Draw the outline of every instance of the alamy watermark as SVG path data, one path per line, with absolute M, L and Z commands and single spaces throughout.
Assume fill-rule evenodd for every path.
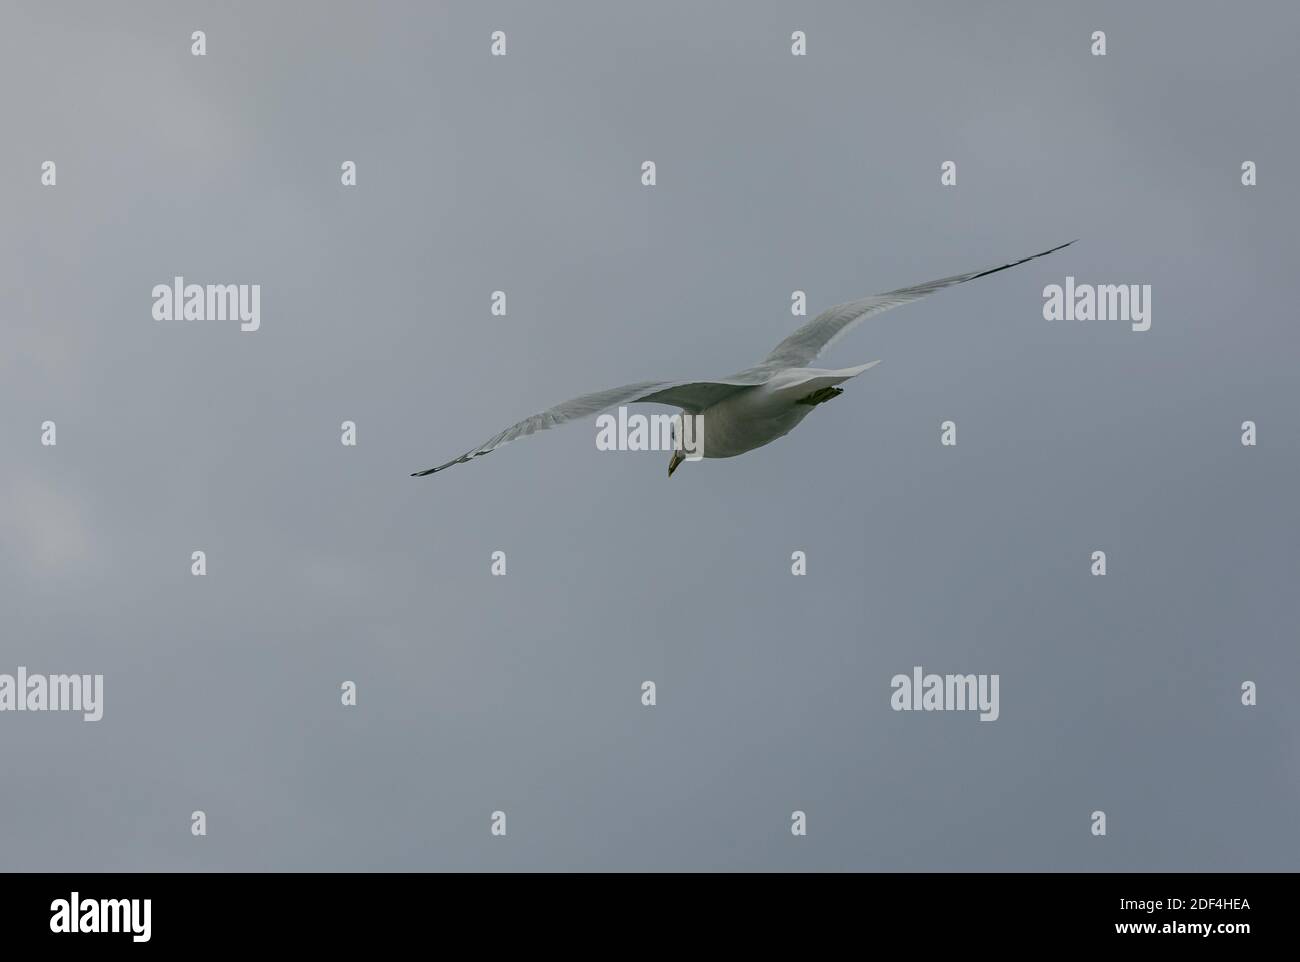
M 608 412 L 597 417 L 596 448 L 602 451 L 681 451 L 686 460 L 698 460 L 703 457 L 704 433 L 704 415 L 662 414 L 629 414 L 626 406 L 619 406 L 617 416 Z
M 995 721 L 999 716 L 999 674 L 924 674 L 922 666 L 913 667 L 911 675 L 898 674 L 891 679 L 891 708 L 896 711 L 979 711 L 979 721 Z
M 16 675 L 0 674 L 0 711 L 82 711 L 84 721 L 99 721 L 103 714 L 103 675 L 29 674 L 24 666 L 19 666 Z
M 158 284 L 153 287 L 151 295 L 154 299 L 152 317 L 159 321 L 182 320 L 240 320 L 240 331 L 253 332 L 260 328 L 260 284 L 186 284 L 182 276 L 175 276 L 171 284 Z
M 69 899 L 56 899 L 51 904 L 50 931 L 57 934 L 110 933 L 131 934 L 133 942 L 148 942 L 151 937 L 151 899 L 83 899 L 78 892 L 72 891 Z
M 1067 276 L 1064 285 L 1048 284 L 1043 290 L 1044 303 L 1042 312 L 1045 320 L 1115 320 L 1131 322 L 1131 329 L 1136 332 L 1145 332 L 1151 328 L 1151 284 L 1108 285 L 1076 284 L 1074 276 Z

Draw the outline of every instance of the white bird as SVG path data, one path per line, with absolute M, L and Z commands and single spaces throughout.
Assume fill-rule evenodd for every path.
M 843 393 L 839 385 L 878 364 L 879 360 L 837 371 L 807 367 L 823 350 L 864 319 L 943 289 L 1016 266 L 1068 247 L 1073 241 L 998 267 L 953 276 L 837 305 L 816 316 L 778 344 L 759 364 L 723 379 L 709 380 L 639 382 L 573 398 L 512 425 L 461 456 L 436 467 L 413 473 L 413 477 L 429 475 L 488 453 L 509 442 L 560 424 L 634 402 L 655 402 L 678 407 L 687 414 L 701 416 L 708 436 L 699 453 L 706 458 L 732 457 L 753 450 L 789 433 L 815 406 Z M 681 436 L 677 437 L 669 466 L 669 477 L 686 457 Z

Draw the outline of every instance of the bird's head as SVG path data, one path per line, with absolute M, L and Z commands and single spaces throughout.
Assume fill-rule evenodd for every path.
M 681 463 L 686 460 L 696 460 L 703 456 L 703 429 L 702 416 L 691 414 L 684 410 L 679 415 L 675 415 L 672 421 L 671 433 L 673 450 L 669 465 L 669 474 L 670 478 Z
M 686 458 L 685 454 L 680 448 L 673 451 L 669 464 L 668 473 L 670 477 L 676 469 Z

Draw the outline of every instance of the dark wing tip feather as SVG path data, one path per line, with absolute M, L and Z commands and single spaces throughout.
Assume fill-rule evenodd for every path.
M 1070 241 L 1052 248 L 1029 256 L 1013 262 L 978 273 L 969 278 L 971 280 L 986 276 L 1020 265 L 1037 258 L 1045 256 L 1063 249 L 1075 243 L 1079 238 Z
M 439 466 L 412 473 L 410 477 L 422 477 L 434 474 L 442 471 L 456 464 L 467 463 L 473 459 L 489 453 L 496 449 L 489 449 L 487 450 L 481 450 L 465 455 Z

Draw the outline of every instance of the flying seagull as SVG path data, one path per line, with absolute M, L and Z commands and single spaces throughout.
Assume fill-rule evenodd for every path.
M 702 416 L 708 443 L 701 445 L 703 457 L 718 458 L 738 456 L 788 434 L 814 407 L 843 393 L 839 385 L 876 365 L 878 361 L 838 370 L 812 368 L 808 366 L 821 352 L 863 319 L 921 298 L 939 290 L 1002 271 L 1068 247 L 1073 241 L 997 267 L 948 277 L 837 305 L 820 314 L 779 343 L 760 363 L 728 377 L 714 380 L 639 382 L 573 398 L 512 425 L 475 448 L 444 464 L 411 474 L 415 477 L 427 476 L 491 452 L 509 442 L 570 421 L 634 402 L 654 402 L 679 407 L 685 414 Z M 686 457 L 679 437 L 669 465 L 669 477 Z

